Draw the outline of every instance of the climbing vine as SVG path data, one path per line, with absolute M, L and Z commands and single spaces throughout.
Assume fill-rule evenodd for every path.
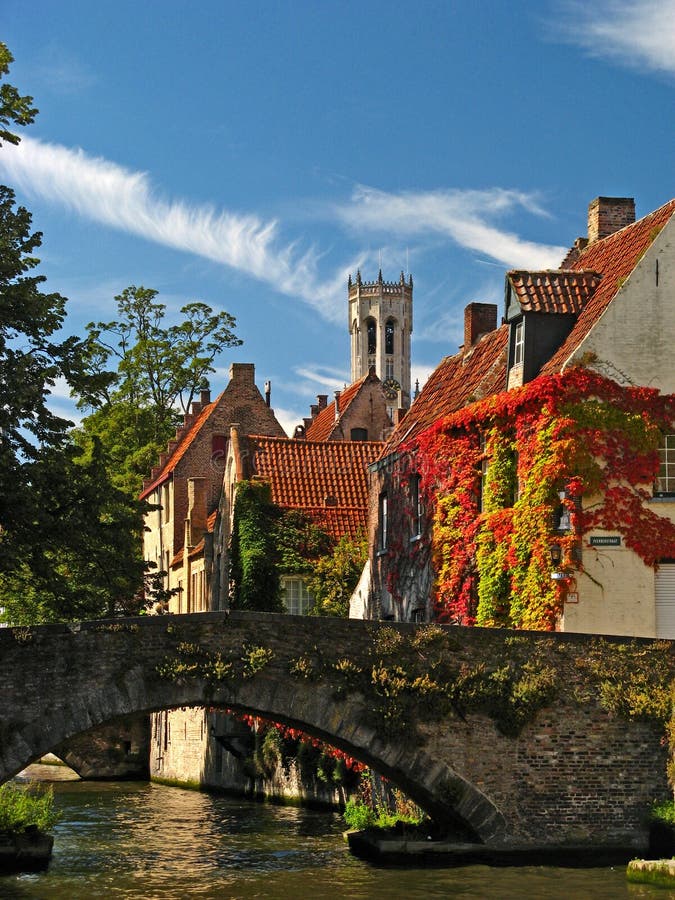
M 551 580 L 551 545 L 559 547 L 561 571 L 571 574 L 583 570 L 584 535 L 597 528 L 619 532 L 629 547 L 650 567 L 675 554 L 675 525 L 646 506 L 657 471 L 659 435 L 672 431 L 675 421 L 675 398 L 647 388 L 626 388 L 587 369 L 577 368 L 562 374 L 537 378 L 526 386 L 479 401 L 437 423 L 405 446 L 393 465 L 392 480 L 402 486 L 413 471 L 419 473 L 431 530 L 427 542 L 435 575 L 434 600 L 439 621 L 535 629 L 554 629 L 561 613 L 565 589 L 561 581 Z M 424 551 L 401 541 L 388 549 L 388 558 L 401 561 L 387 567 L 387 587 L 396 599 L 406 592 L 401 573 L 406 571 L 406 558 Z M 403 522 L 390 526 L 405 533 Z
M 284 510 L 272 502 L 270 484 L 260 481 L 242 481 L 237 485 L 231 546 L 231 578 L 233 586 L 232 608 L 260 611 L 284 612 L 280 575 L 315 576 L 318 564 L 322 559 L 330 558 L 334 548 L 334 540 L 300 510 Z

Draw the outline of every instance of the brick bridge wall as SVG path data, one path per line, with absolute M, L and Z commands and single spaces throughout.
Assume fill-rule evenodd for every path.
M 439 721 L 425 716 L 423 702 L 409 708 L 404 730 L 388 739 L 373 710 L 386 714 L 387 698 L 366 693 L 345 679 L 345 666 L 354 665 L 369 674 L 377 660 L 375 646 L 385 628 L 411 640 L 420 626 L 244 613 L 205 613 L 0 630 L 0 783 L 71 737 L 124 717 L 155 710 L 195 706 L 240 709 L 296 726 L 345 750 L 388 777 L 437 818 L 465 822 L 486 845 L 512 847 L 601 845 L 643 848 L 647 843 L 645 815 L 652 801 L 668 795 L 660 730 L 655 724 L 611 717 L 592 698 L 581 702 L 563 694 L 526 725 L 517 737 L 505 737 L 487 715 L 446 713 Z M 459 665 L 497 665 L 509 654 L 515 635 L 507 630 L 445 628 Z M 521 648 L 547 654 L 561 684 L 570 685 L 578 678 L 578 660 L 591 646 L 591 637 L 578 635 L 539 635 L 520 631 L 516 639 Z M 300 677 L 308 660 L 321 677 Z

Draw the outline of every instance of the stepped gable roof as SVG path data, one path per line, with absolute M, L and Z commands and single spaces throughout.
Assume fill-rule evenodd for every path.
M 335 408 L 335 400 L 320 411 L 306 431 L 305 436 L 307 440 L 316 441 L 328 441 L 338 422 L 339 417 L 343 416 L 360 391 L 368 381 L 372 381 L 373 377 L 369 373 L 351 384 L 340 393 L 338 399 L 338 419 L 336 419 Z
M 146 499 L 159 485 L 163 483 L 174 470 L 179 462 L 183 457 L 208 419 L 217 407 L 226 392 L 224 390 L 216 399 L 205 406 L 197 415 L 193 422 L 187 428 L 183 427 L 177 445 L 164 464 L 160 472 L 147 487 L 144 487 L 140 495 L 140 499 Z
M 377 458 L 383 445 L 379 442 L 351 441 L 303 441 L 249 435 L 249 446 L 253 453 L 253 466 L 256 477 L 270 482 L 273 502 L 283 508 L 301 510 L 336 539 L 346 532 L 353 536 L 359 527 L 365 527 L 368 502 L 368 483 L 367 466 Z
M 603 277 L 595 271 L 554 270 L 538 271 L 512 270 L 506 275 L 517 297 L 523 312 L 537 312 L 567 314 L 579 314 L 595 291 Z
M 164 459 L 160 470 L 149 482 L 145 483 L 139 498 L 145 499 L 170 476 L 214 413 L 222 414 L 221 426 L 236 422 L 240 423 L 243 430 L 252 429 L 251 421 L 255 422 L 255 429 L 260 431 L 269 429 L 269 433 L 285 437 L 285 432 L 277 420 L 272 409 L 268 406 L 254 383 L 252 364 L 232 364 L 229 384 L 215 400 L 185 417 L 184 424 L 176 433 L 176 439 L 169 442 L 169 450 Z
M 602 274 L 602 280 L 582 311 L 572 331 L 561 347 L 542 368 L 541 374 L 551 374 L 561 371 L 567 362 L 601 316 L 618 291 L 625 280 L 629 276 L 660 230 L 675 213 L 675 198 L 647 216 L 605 238 L 589 244 L 572 265 L 573 270 L 591 270 Z
M 503 325 L 497 329 L 487 334 L 465 354 L 461 352 L 453 356 L 445 357 L 430 377 L 419 395 L 402 421 L 391 435 L 382 452 L 382 458 L 396 451 L 399 445 L 409 441 L 439 420 L 462 408 L 468 404 L 505 390 L 506 380 L 506 354 L 509 326 Z

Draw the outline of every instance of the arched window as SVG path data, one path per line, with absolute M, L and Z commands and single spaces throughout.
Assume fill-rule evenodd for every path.
M 366 321 L 368 349 L 368 354 L 371 355 L 376 353 L 377 340 L 376 331 L 376 323 L 374 319 L 368 318 Z
M 394 354 L 394 337 L 395 321 L 392 319 L 387 319 L 385 326 L 385 354 L 390 355 Z

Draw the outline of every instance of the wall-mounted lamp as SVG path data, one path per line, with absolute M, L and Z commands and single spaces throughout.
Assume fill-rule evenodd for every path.
M 562 547 L 558 544 L 551 544 L 549 548 L 550 555 L 551 561 L 554 567 L 560 564 L 562 557 Z

